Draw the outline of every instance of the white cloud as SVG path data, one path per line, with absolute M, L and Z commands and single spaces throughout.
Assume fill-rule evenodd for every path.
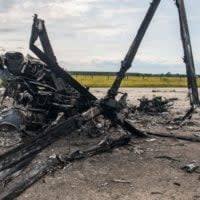
M 65 0 L 67 1 L 61 0 L 51 0 L 47 1 L 29 0 L 23 0 L 19 1 L 17 0 L 12 2 L 11 3 L 10 8 L 8 5 L 5 9 L 5 12 L 1 12 L 0 15 L 0 21 L 2 22 L 6 22 L 20 20 L 20 22 L 25 22 L 30 21 L 30 20 L 26 18 L 36 12 L 40 14 L 47 19 L 51 20 L 53 19 L 55 20 L 64 19 L 68 16 L 79 16 L 83 13 L 88 11 L 89 10 L 91 5 L 90 4 L 98 0 Z

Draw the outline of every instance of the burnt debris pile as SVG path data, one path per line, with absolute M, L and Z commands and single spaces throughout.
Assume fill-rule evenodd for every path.
M 175 98 L 169 99 L 164 98 L 160 96 L 156 96 L 151 99 L 145 98 L 147 97 L 143 97 L 140 99 L 138 99 L 140 103 L 138 107 L 137 108 L 138 111 L 141 112 L 152 114 L 163 113 L 163 112 L 167 112 L 170 107 L 173 106 L 173 102 L 178 99 Z
M 1 66 L 1 74 L 6 74 L 6 77 L 4 77 L 4 85 L 5 89 L 1 103 L 4 104 L 5 97 L 9 97 L 12 101 L 12 108 L 4 109 L 2 112 L 2 117 L 0 121 L 0 129 L 11 128 L 16 129 L 19 131 L 35 131 L 44 128 L 50 124 L 56 124 L 58 120 L 60 120 L 70 116 L 80 110 L 82 101 L 80 99 L 81 97 L 79 93 L 75 90 L 61 78 L 56 78 L 56 75 L 48 67 L 48 66 L 38 59 L 33 58 L 29 56 L 25 57 L 19 52 L 7 52 L 2 58 L 4 65 L 5 66 Z
M 29 56 L 24 57 L 22 53 L 18 52 L 8 52 L 1 56 L 0 69 L 0 73 L 5 89 L 1 102 L 1 104 L 4 104 L 4 99 L 8 97 L 12 100 L 12 104 L 11 108 L 3 109 L 1 114 L 0 125 L 0 130 L 7 130 L 14 129 L 18 131 L 27 133 L 31 131 L 40 133 L 62 121 L 67 119 L 72 116 L 80 113 L 89 109 L 96 98 L 83 86 L 70 76 L 68 72 L 62 69 L 58 64 L 49 40 L 43 20 L 37 18 L 37 15 L 35 15 L 32 28 L 32 32 L 30 40 L 30 48 L 32 51 L 38 58 L 36 58 Z M 38 48 L 35 44 L 36 40 L 40 40 L 42 49 Z

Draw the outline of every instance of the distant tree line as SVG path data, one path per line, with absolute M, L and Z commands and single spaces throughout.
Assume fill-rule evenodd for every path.
M 143 76 L 148 77 L 186 77 L 186 75 L 184 74 L 180 74 L 178 73 L 174 74 L 169 72 L 167 73 L 158 74 L 144 73 L 127 73 L 126 76 L 132 76 L 145 77 Z M 69 73 L 72 75 L 79 75 L 96 76 L 116 76 L 116 72 L 99 72 L 83 71 L 70 71 Z M 197 75 L 198 79 L 200 76 L 200 75 Z

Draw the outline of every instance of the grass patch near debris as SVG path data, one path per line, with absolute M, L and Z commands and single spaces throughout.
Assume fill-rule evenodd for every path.
M 187 81 L 186 77 L 165 77 L 151 76 L 147 77 L 139 76 L 128 76 L 124 78 L 124 79 L 121 86 L 124 87 L 187 87 Z M 97 75 L 73 75 L 74 78 L 83 85 L 89 87 L 110 87 L 115 79 L 115 76 Z M 200 85 L 200 79 L 198 79 L 198 85 Z

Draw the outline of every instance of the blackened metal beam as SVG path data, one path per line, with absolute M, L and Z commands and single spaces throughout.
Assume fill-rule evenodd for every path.
M 92 100 L 96 100 L 96 97 L 93 95 L 84 87 L 77 81 L 68 73 L 58 65 L 57 61 L 50 43 L 43 19 L 42 20 L 37 18 L 37 14 L 36 16 L 35 14 L 32 27 L 32 31 L 29 46 L 33 53 L 40 59 L 45 63 L 47 64 L 49 68 L 56 76 L 61 78 L 69 84 L 81 94 L 85 99 L 90 101 Z M 35 44 L 35 43 L 37 39 L 40 39 L 42 45 L 43 51 L 38 48 Z
M 194 61 L 193 57 L 192 48 L 190 37 L 189 29 L 184 1 L 182 0 L 175 0 L 178 11 L 179 16 L 180 28 L 182 42 L 184 53 L 184 61 L 186 65 L 186 69 L 188 85 L 190 99 L 190 103 L 192 107 L 196 107 L 200 106 L 199 96 L 198 91 L 197 79 L 196 77 Z
M 80 128 L 81 126 L 102 113 L 102 109 L 99 107 L 93 107 L 82 113 L 71 117 L 66 120 L 47 130 L 43 133 L 37 137 L 37 138 L 32 141 L 28 142 L 27 144 L 23 144 L 0 156 L 0 172 L 11 167 L 32 156 L 34 156 L 49 145 L 56 141 L 60 138 L 67 135 L 71 134 L 74 131 Z
M 112 86 L 108 92 L 108 97 L 113 98 L 117 95 L 119 87 L 120 87 L 122 81 L 125 76 L 126 73 L 131 66 L 132 63 L 135 57 L 143 38 L 157 9 L 161 0 L 153 0 L 153 2 L 151 3 L 146 15 L 143 21 L 131 46 L 123 61 L 121 62 L 121 66 L 120 70 L 117 74 L 117 76 Z

